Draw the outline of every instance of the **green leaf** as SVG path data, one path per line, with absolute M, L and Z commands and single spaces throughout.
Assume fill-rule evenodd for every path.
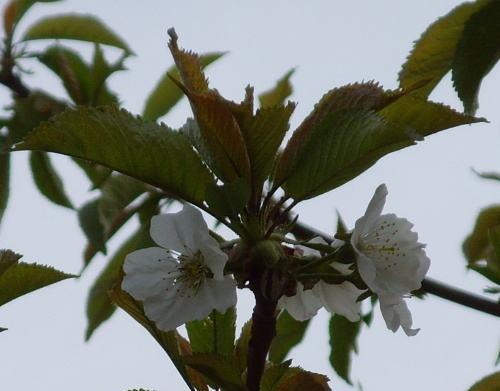
M 40 191 L 47 199 L 56 204 L 68 208 L 73 209 L 73 206 L 64 189 L 63 183 L 61 179 L 52 164 L 49 155 L 43 152 L 33 151 L 30 155 L 30 165 L 34 181 Z
M 186 327 L 193 352 L 198 353 L 212 353 L 219 354 L 223 356 L 232 356 L 234 350 L 236 311 L 234 307 L 230 307 L 223 315 L 217 311 L 215 309 L 210 316 L 204 320 L 188 322 Z
M 474 227 L 472 231 L 465 240 L 462 248 L 469 264 L 473 264 L 479 261 L 488 259 L 493 249 L 490 242 L 489 234 L 489 230 L 494 227 L 500 226 L 500 205 L 491 205 L 480 212 L 476 220 Z
M 469 18 L 464 27 L 462 36 L 457 44 L 452 66 L 452 78 L 459 97 L 463 101 L 465 112 L 470 114 L 474 114 L 478 107 L 478 94 L 480 86 L 482 80 L 494 66 L 500 58 L 500 2 L 495 0 L 488 3 Z
M 183 95 L 182 91 L 178 88 L 172 80 L 172 78 L 178 79 L 180 75 L 176 67 L 174 66 L 167 70 L 147 99 L 143 112 L 144 119 L 149 120 L 156 120 L 166 114 L 176 105 Z M 217 53 L 208 53 L 200 56 L 199 60 L 201 68 L 203 69 L 223 56 L 226 53 L 215 52 Z
M 16 25 L 23 16 L 34 4 L 39 3 L 43 3 L 56 2 L 61 0 L 12 0 L 9 6 L 13 8 L 12 13 L 13 11 L 13 18 L 12 22 Z
M 66 14 L 64 15 L 58 15 L 44 18 L 33 25 L 27 30 L 23 38 L 26 41 L 30 40 L 49 39 L 64 39 L 84 41 L 113 46 L 122 49 L 127 53 L 131 53 L 130 49 L 124 41 L 112 31 L 101 21 L 95 17 L 90 15 Z
M 242 373 L 246 370 L 247 366 L 248 353 L 248 349 L 251 336 L 252 321 L 250 318 L 243 326 L 239 337 L 236 341 L 235 346 L 235 357 L 239 365 L 240 373 Z
M 19 259 L 21 259 L 22 255 L 17 254 L 10 250 L 3 249 L 1 250 L 0 251 L 0 277 L 9 268 L 14 265 L 18 263 Z
M 462 35 L 465 24 L 473 14 L 482 8 L 490 0 L 478 0 L 478 1 L 461 4 L 429 26 L 427 29 L 417 41 L 411 53 L 410 53 L 399 74 L 400 87 L 403 89 L 410 89 L 417 85 L 425 83 L 425 87 L 419 90 L 419 95 L 428 96 L 433 89 L 448 72 L 451 68 L 458 43 Z
M 4 152 L 0 150 L 0 223 L 2 219 L 7 207 L 9 197 L 10 189 L 10 154 Z
M 301 369 L 294 367 L 290 367 L 291 359 L 285 362 L 277 365 L 273 364 L 268 365 L 265 369 L 261 381 L 261 391 L 273 391 L 278 383 L 284 380 L 288 377 L 293 376 L 300 372 Z
M 92 184 L 92 189 L 100 188 L 105 182 L 113 171 L 108 168 L 103 166 L 87 160 L 73 157 L 75 158 L 71 159 L 80 167 Z
M 144 183 L 131 177 L 119 174 L 114 174 L 108 178 L 101 188 L 101 196 L 99 200 L 99 217 L 107 231 L 108 231 L 118 215 L 120 215 L 127 206 L 147 190 Z
M 109 91 L 106 82 L 109 77 L 116 72 L 125 70 L 123 63 L 128 54 L 126 53 L 121 56 L 115 63 L 108 63 L 105 57 L 102 49 L 100 45 L 96 44 L 94 46 L 94 54 L 90 72 L 91 72 L 91 96 L 90 104 L 95 105 L 103 105 L 118 104 L 119 102 L 115 94 Z
M 14 150 L 42 150 L 66 154 L 95 162 L 160 188 L 173 195 L 198 205 L 203 202 L 206 186 L 213 181 L 212 176 L 196 154 L 185 136 L 162 125 L 143 121 L 124 110 L 110 106 L 95 108 L 81 107 L 74 109 L 69 109 L 49 122 L 44 123 L 26 137 L 24 141 L 16 146 Z
M 172 27 L 168 32 L 170 39 L 168 45 L 176 65 L 176 67 L 185 85 L 188 90 L 196 93 L 200 93 L 208 91 L 208 82 L 203 72 L 200 57 L 198 54 L 191 51 L 187 51 L 179 48 L 177 43 L 178 37 L 174 29 Z
M 115 304 L 126 312 L 146 329 L 160 345 L 167 354 L 185 381 L 191 391 L 195 391 L 194 387 L 193 387 L 181 354 L 179 348 L 177 335 L 178 335 L 176 331 L 171 331 L 165 332 L 158 329 L 155 324 L 146 317 L 141 303 L 135 300 L 120 288 L 121 282 L 119 281 L 109 293 L 111 299 Z
M 276 106 L 283 105 L 288 97 L 293 93 L 293 89 L 290 80 L 291 77 L 295 71 L 295 69 L 291 69 L 280 79 L 277 82 L 275 86 L 271 89 L 259 95 L 260 108 L 263 108 Z
M 78 211 L 78 216 L 80 225 L 88 240 L 95 249 L 105 254 L 107 253 L 106 246 L 106 235 L 104 226 L 99 213 L 99 199 L 96 198 L 83 205 Z
M 325 96 L 294 133 L 280 159 L 275 177 L 275 187 L 281 184 L 288 195 L 298 201 L 316 196 L 335 188 L 352 179 L 370 167 L 379 159 L 389 153 L 414 144 L 423 137 L 450 127 L 477 122 L 483 120 L 461 114 L 447 107 L 410 95 L 399 95 L 384 90 L 372 83 L 367 83 L 343 87 L 332 91 Z
M 119 280 L 122 266 L 126 256 L 137 249 L 149 247 L 153 245 L 149 235 L 149 226 L 145 225 L 140 227 L 137 231 L 124 242 L 109 261 L 107 265 L 94 282 L 88 294 L 86 311 L 87 315 L 87 326 L 85 338 L 88 341 L 97 328 L 104 322 L 111 317 L 116 308 L 109 298 L 108 293 Z
M 239 372 L 237 363 L 232 359 L 228 357 L 213 353 L 194 353 L 193 355 L 184 357 L 185 363 L 191 367 L 204 375 L 212 382 L 223 389 L 229 391 L 246 391 L 246 390 Z
M 317 128 L 323 125 L 327 118 L 336 113 L 341 113 L 347 110 L 374 110 L 382 108 L 400 97 L 401 93 L 395 93 L 382 89 L 377 83 L 371 82 L 366 83 L 357 83 L 333 89 L 325 94 L 315 106 L 313 111 L 309 114 L 294 132 L 278 162 L 274 178 L 275 187 L 280 185 L 288 179 L 294 172 L 304 154 L 304 147 L 308 144 Z
M 212 184 L 207 187 L 206 197 L 206 201 L 210 209 L 220 216 L 227 216 L 233 219 L 237 219 L 237 217 L 243 210 L 248 201 L 250 192 L 246 181 L 242 177 L 233 182 L 224 184 L 220 186 Z
M 87 64 L 81 57 L 79 53 L 59 45 L 53 45 L 37 56 L 40 62 L 44 64 L 58 76 L 62 81 L 65 88 L 69 95 L 76 104 L 87 105 L 99 105 L 114 104 L 118 103 L 118 99 L 107 89 L 106 80 L 109 76 L 115 72 L 123 69 L 123 56 L 114 64 L 109 64 L 106 60 L 100 46 L 96 44 L 94 51 L 94 56 L 92 65 Z
M 60 78 L 68 94 L 75 103 L 84 105 L 89 104 L 91 92 L 91 77 L 90 68 L 81 57 L 79 53 L 70 49 L 64 47 L 60 45 L 55 45 L 48 48 L 42 53 L 37 56 L 37 59 L 48 68 L 57 76 Z
M 361 321 L 355 322 L 351 322 L 342 316 L 335 314 L 330 321 L 329 328 L 331 352 L 329 357 L 331 365 L 337 374 L 348 383 L 351 384 L 350 373 L 350 367 L 352 352 L 357 353 L 357 347 L 356 340 L 360 331 L 361 325 Z
M 14 144 L 20 141 L 30 132 L 42 122 L 47 120 L 56 114 L 60 113 L 66 106 L 54 98 L 42 92 L 34 91 L 26 98 L 21 98 L 15 99 L 14 104 L 11 109 L 13 110 L 14 114 L 8 122 L 7 126 L 9 130 L 10 143 Z
M 486 179 L 497 181 L 500 181 L 500 173 L 496 172 L 481 172 L 475 171 L 473 168 L 473 172 L 478 176 L 481 178 Z
M 473 385 L 468 391 L 498 391 L 500 388 L 500 371 L 489 375 L 485 377 L 478 382 Z
M 222 174 L 220 179 L 226 182 L 231 182 L 239 178 L 249 178 L 250 170 L 250 162 L 243 135 L 237 121 L 228 105 L 222 98 L 215 94 L 208 93 L 202 94 L 196 94 L 186 91 L 192 106 L 195 117 L 205 144 L 212 157 L 217 167 L 217 172 Z
M 51 267 L 36 264 L 18 263 L 9 267 L 0 277 L 0 306 L 23 295 L 65 279 L 72 278 L 76 276 L 61 272 Z
M 309 320 L 303 321 L 296 321 L 287 311 L 283 311 L 278 318 L 276 328 L 276 335 L 272 342 L 269 354 L 269 360 L 274 363 L 279 364 L 286 358 L 292 348 L 299 344 L 303 339 L 306 331 L 309 324 Z
M 275 162 L 278 150 L 289 127 L 289 120 L 295 108 L 294 104 L 290 103 L 286 106 L 277 106 L 261 109 L 256 112 L 248 131 L 243 132 L 247 148 L 250 161 L 253 185 L 254 189 L 260 188 L 271 172 Z
M 216 165 L 214 171 L 223 182 L 231 182 L 239 178 L 248 178 L 250 173 L 250 164 L 247 150 L 236 112 L 240 109 L 239 105 L 227 101 L 220 96 L 217 91 L 208 89 L 208 82 L 202 70 L 199 56 L 195 53 L 179 49 L 177 42 L 177 36 L 174 30 L 170 28 L 169 32 L 170 38 L 169 47 L 184 85 L 172 79 L 187 96 L 189 100 L 205 146 L 211 157 L 206 163 Z
M 276 391 L 327 391 L 332 390 L 328 385 L 328 380 L 329 380 L 326 376 L 302 370 L 299 370 L 290 376 L 284 375 L 282 379 L 274 389 Z

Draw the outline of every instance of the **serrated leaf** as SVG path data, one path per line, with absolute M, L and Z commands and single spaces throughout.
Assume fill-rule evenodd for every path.
M 64 186 L 62 181 L 52 164 L 49 155 L 43 152 L 33 151 L 30 155 L 30 166 L 34 181 L 40 191 L 47 199 L 56 204 L 68 208 L 73 209 L 73 206 L 64 189 Z
M 211 210 L 220 216 L 227 216 L 232 219 L 236 219 L 240 212 L 242 212 L 249 199 L 250 191 L 248 184 L 242 177 L 233 182 L 224 184 L 220 186 L 212 184 L 207 187 L 206 197 L 206 201 Z
M 478 382 L 473 385 L 468 391 L 498 391 L 500 388 L 500 371 L 489 375 L 485 377 Z
M 480 86 L 482 80 L 494 66 L 500 58 L 500 1 L 490 1 L 483 7 L 473 14 L 466 23 L 461 36 L 457 44 L 452 66 L 452 77 L 454 85 L 459 97 L 463 101 L 465 113 L 474 114 L 478 107 L 478 103 L 477 99 Z
M 10 189 L 10 154 L 5 152 L 0 149 L 0 224 L 1 222 L 7 207 L 9 197 Z
M 121 283 L 119 281 L 109 293 L 111 299 L 115 304 L 126 312 L 146 329 L 160 345 L 167 354 L 185 381 L 191 391 L 195 391 L 194 387 L 191 385 L 191 381 L 179 349 L 177 335 L 176 331 L 165 332 L 158 329 L 153 322 L 148 319 L 144 313 L 141 303 L 135 300 L 127 293 L 122 291 L 120 287 Z
M 22 255 L 13 252 L 13 251 L 5 249 L 1 249 L 3 250 L 0 250 L 0 276 L 9 268 L 14 265 L 18 263 L 19 259 L 21 259 Z
M 430 25 L 427 29 L 416 42 L 413 49 L 409 55 L 399 74 L 400 87 L 404 89 L 410 89 L 414 86 L 420 84 L 425 83 L 425 87 L 421 88 L 418 93 L 424 96 L 428 96 L 441 79 L 446 75 L 451 68 L 457 44 L 462 34 L 465 24 L 471 16 L 489 2 L 489 0 L 479 0 L 474 2 L 468 2 L 460 5 Z
M 33 291 L 66 279 L 76 277 L 73 275 L 67 274 L 50 267 L 36 264 L 18 263 L 9 267 L 0 277 L 0 306 L 10 301 Z
M 223 315 L 217 311 L 215 309 L 210 316 L 204 320 L 188 322 L 186 327 L 193 352 L 198 353 L 213 353 L 228 357 L 233 355 L 234 347 L 236 312 L 234 307 L 230 307 Z
M 247 391 L 240 376 L 237 363 L 230 358 L 220 355 L 212 353 L 194 353 L 193 355 L 184 357 L 185 363 L 204 375 L 212 382 L 223 389 L 229 391 Z
M 147 120 L 156 120 L 170 111 L 177 103 L 181 99 L 183 95 L 182 91 L 175 85 L 171 78 L 179 78 L 180 75 L 175 65 L 168 70 L 159 81 L 151 93 L 146 101 L 142 116 Z M 199 60 L 201 68 L 203 69 L 223 56 L 225 53 L 217 53 L 208 53 L 200 56 Z
M 125 208 L 147 190 L 143 182 L 137 180 L 131 177 L 119 174 L 114 174 L 108 178 L 101 188 L 101 196 L 99 200 L 99 213 L 100 219 L 103 223 L 104 226 L 108 231 L 118 215 L 122 213 L 124 208 Z
M 297 367 L 290 367 L 291 359 L 285 362 L 280 364 L 269 364 L 265 369 L 260 383 L 261 391 L 273 391 L 279 382 L 284 380 L 288 377 L 293 376 L 300 372 L 302 370 Z
M 168 32 L 170 39 L 168 45 L 184 84 L 188 90 L 197 93 L 207 92 L 208 88 L 208 82 L 203 72 L 199 54 L 179 48 L 177 43 L 178 37 L 174 29 L 172 27 Z
M 192 94 L 186 91 L 192 107 L 194 114 L 205 144 L 212 157 L 217 167 L 217 171 L 223 176 L 219 178 L 225 182 L 232 182 L 239 178 L 249 178 L 250 172 L 250 162 L 243 135 L 239 126 L 231 110 L 228 106 L 225 101 L 215 94 L 210 93 L 202 94 Z
M 460 125 L 483 121 L 457 112 L 446 106 L 424 100 L 413 95 L 405 95 L 385 104 L 374 111 L 358 110 L 348 110 L 331 113 L 318 121 L 301 143 L 300 136 L 293 143 L 296 164 L 285 168 L 294 167 L 293 174 L 283 185 L 288 194 L 296 200 L 307 199 L 328 191 L 345 183 L 363 172 L 387 154 L 415 144 L 424 137 L 442 130 Z M 284 154 L 281 159 L 285 159 Z
M 285 149 L 281 155 L 277 165 L 274 180 L 275 186 L 279 186 L 293 173 L 303 154 L 303 147 L 308 143 L 311 138 L 315 128 L 319 127 L 324 122 L 326 118 L 338 113 L 348 110 L 377 110 L 387 105 L 400 97 L 402 93 L 395 93 L 390 91 L 386 91 L 376 83 L 372 82 L 366 83 L 356 83 L 333 89 L 325 94 L 315 106 L 313 111 L 309 114 L 294 132 Z
M 89 243 L 91 243 L 93 247 L 104 254 L 107 254 L 106 245 L 106 235 L 105 228 L 99 213 L 99 198 L 96 198 L 84 204 L 78 211 L 78 217 L 80 225 Z
M 185 136 L 162 125 L 143 121 L 124 110 L 120 110 L 112 105 L 97 108 L 81 107 L 74 109 L 68 109 L 48 122 L 44 123 L 26 137 L 23 142 L 16 145 L 14 150 L 43 150 L 65 154 L 93 161 L 162 189 L 171 194 L 196 204 L 203 202 L 206 186 L 213 181 L 212 176 L 196 154 Z
M 293 93 L 293 88 L 290 82 L 291 77 L 295 71 L 295 69 L 291 69 L 280 79 L 277 82 L 275 86 L 271 89 L 259 95 L 260 108 L 274 107 L 273 106 L 283 105 L 288 97 Z
M 128 53 L 132 53 L 127 44 L 100 20 L 93 16 L 89 15 L 67 14 L 61 14 L 44 18 L 28 28 L 23 37 L 25 41 L 31 40 L 48 39 L 64 39 L 84 41 L 113 46 L 122 49 Z
M 350 373 L 350 368 L 352 353 L 357 353 L 357 339 L 361 326 L 361 321 L 355 322 L 351 322 L 341 315 L 335 314 L 330 320 L 329 329 L 331 353 L 329 359 L 332 366 L 336 373 L 349 384 L 351 384 Z
M 296 321 L 287 311 L 283 311 L 278 318 L 276 326 L 276 334 L 271 345 L 269 353 L 269 360 L 274 363 L 277 364 L 281 363 L 287 356 L 293 347 L 299 344 L 303 339 L 306 331 L 309 324 L 309 320 L 303 321 Z
M 284 380 L 280 381 L 274 390 L 277 391 L 301 391 L 305 390 L 310 391 L 328 391 L 332 389 L 328 385 L 328 378 L 323 375 L 302 370 L 301 370 L 296 373 L 290 376 L 284 376 Z
M 290 103 L 286 106 L 278 106 L 259 109 L 256 113 L 248 130 L 243 132 L 248 152 L 251 167 L 252 181 L 254 189 L 260 188 L 269 175 L 275 163 L 278 150 L 289 127 L 289 119 L 295 108 L 294 104 Z
M 20 141 L 30 132 L 42 122 L 47 120 L 56 114 L 60 113 L 66 106 L 54 98 L 40 91 L 33 91 L 28 97 L 15 99 L 14 104 L 11 108 L 14 114 L 7 124 L 9 131 L 10 142 L 14 144 Z
M 92 285 L 88 294 L 86 307 L 87 321 L 87 326 L 85 339 L 89 340 L 96 329 L 104 322 L 111 317 L 116 308 L 109 298 L 108 293 L 120 278 L 120 274 L 125 257 L 130 253 L 138 249 L 152 246 L 153 244 L 150 238 L 148 226 L 142 226 L 125 241 L 115 253 L 104 269 L 99 275 Z
M 214 171 L 223 182 L 231 182 L 239 178 L 248 178 L 250 174 L 250 163 L 238 117 L 243 106 L 225 100 L 214 90 L 209 90 L 207 80 L 203 72 L 199 56 L 195 53 L 182 50 L 177 46 L 177 36 L 174 30 L 170 28 L 169 33 L 170 37 L 169 46 L 176 65 L 183 82 L 183 85 L 172 79 L 187 96 L 189 100 L 206 149 L 212 157 L 206 162 L 215 166 Z

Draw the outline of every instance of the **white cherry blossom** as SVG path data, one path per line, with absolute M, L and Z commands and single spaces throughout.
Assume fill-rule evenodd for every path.
M 418 330 L 411 330 L 412 319 L 406 304 L 403 300 L 410 292 L 421 287 L 421 283 L 430 266 L 430 261 L 424 250 L 425 245 L 418 242 L 418 234 L 410 230 L 414 225 L 404 218 L 400 218 L 393 214 L 381 215 L 388 192 L 386 187 L 383 183 L 376 189 L 375 193 L 368 206 L 364 216 L 357 220 L 351 238 L 351 243 L 357 254 L 357 264 L 360 275 L 369 288 L 379 296 L 382 313 L 389 328 L 395 332 L 401 325 L 407 335 L 414 335 Z
M 143 301 L 144 310 L 147 317 L 155 322 L 158 328 L 165 331 L 172 330 L 189 321 L 202 319 L 208 316 L 214 309 L 222 313 L 232 306 L 236 304 L 236 283 L 232 277 L 222 274 L 228 257 L 220 248 L 216 240 L 211 236 L 201 213 L 195 208 L 186 204 L 180 212 L 154 216 L 151 221 L 150 234 L 155 243 L 162 247 L 152 247 L 134 251 L 126 257 L 123 268 L 125 274 L 122 284 L 122 289 L 132 295 L 135 299 Z
M 361 303 L 357 301 L 358 297 L 365 291 L 359 289 L 349 281 L 345 281 L 340 284 L 329 284 L 320 280 L 310 289 L 304 289 L 303 283 L 298 282 L 297 287 L 296 294 L 290 297 L 284 296 L 281 298 L 279 303 L 280 307 L 285 308 L 294 319 L 301 321 L 307 320 L 314 316 L 321 307 L 325 307 L 329 312 L 339 314 L 344 316 L 352 322 L 360 320 L 360 315 Z M 296 246 L 295 253 L 305 256 L 321 256 L 320 252 L 305 246 Z M 352 273 L 346 265 L 336 262 L 333 262 L 329 265 L 345 275 Z M 309 243 L 328 244 L 322 238 L 318 237 L 311 239 Z M 330 245 L 334 247 L 339 247 L 344 243 L 340 240 L 336 240 Z

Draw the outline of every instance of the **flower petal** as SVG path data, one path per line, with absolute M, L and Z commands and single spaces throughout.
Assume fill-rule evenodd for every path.
M 172 330 L 189 321 L 205 319 L 214 309 L 220 312 L 224 312 L 230 307 L 236 304 L 236 282 L 230 277 L 226 277 L 223 281 L 207 280 L 201 285 L 196 293 L 182 288 L 178 290 L 171 290 L 149 298 L 144 301 L 144 309 L 147 316 L 154 321 L 159 329 L 166 331 Z
M 165 249 L 157 247 L 152 247 L 135 251 L 127 255 L 124 262 L 123 268 L 125 275 L 122 282 L 122 289 L 130 294 L 137 300 L 143 300 L 148 297 L 153 296 L 164 290 L 169 286 L 173 284 L 174 278 L 179 264 Z
M 322 306 L 321 300 L 315 294 L 312 289 L 304 290 L 303 283 L 297 282 L 297 290 L 295 295 L 290 297 L 286 296 L 282 296 L 279 301 L 278 306 L 285 309 L 293 318 L 299 321 L 304 321 L 313 317 Z
M 328 284 L 323 281 L 319 281 L 313 288 L 315 292 L 319 297 L 327 310 L 332 313 L 336 313 L 345 317 L 352 322 L 358 321 L 360 318 L 361 303 L 357 302 L 358 298 L 364 291 L 357 288 L 350 282 L 346 281 L 340 284 Z
M 208 228 L 200 211 L 194 207 L 188 204 L 184 204 L 183 209 L 176 213 L 170 213 L 154 216 L 151 220 L 150 234 L 152 238 L 159 246 L 176 251 L 183 254 L 191 255 L 199 250 L 199 245 L 205 241 L 209 236 Z
M 210 235 L 204 242 L 200 244 L 200 250 L 204 258 L 204 262 L 206 266 L 210 269 L 214 276 L 214 279 L 220 281 L 224 279 L 224 267 L 228 259 L 227 254 L 222 251 L 217 241 L 213 238 Z
M 373 284 L 377 275 L 377 271 L 374 262 L 369 258 L 360 252 L 355 249 L 358 254 L 357 258 L 357 262 L 358 270 L 362 279 L 373 292 L 377 284 Z
M 231 276 L 225 276 L 221 282 L 214 279 L 208 279 L 206 282 L 200 289 L 199 295 L 204 297 L 203 301 L 213 309 L 215 309 L 221 313 L 225 313 L 227 309 L 237 304 L 236 286 L 236 282 Z
M 353 239 L 357 241 L 359 235 L 363 235 L 367 232 L 371 230 L 374 223 L 377 218 L 381 215 L 386 199 L 388 192 L 387 188 L 385 184 L 380 184 L 377 188 L 372 198 L 369 203 L 364 216 L 357 220 L 355 224 L 355 228 L 351 242 Z
M 381 295 L 379 296 L 381 312 L 388 328 L 394 332 L 396 332 L 400 326 L 402 327 L 407 336 L 413 336 L 417 334 L 420 329 L 412 329 L 412 317 L 407 305 L 401 296 L 393 295 Z

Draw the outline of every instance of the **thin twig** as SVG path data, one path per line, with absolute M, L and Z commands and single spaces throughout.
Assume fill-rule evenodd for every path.
M 441 298 L 500 318 L 500 303 L 490 299 L 482 297 L 472 293 L 448 285 L 436 280 L 429 278 L 425 278 L 422 283 L 422 290 L 427 293 L 437 296 Z M 329 242 L 333 241 L 333 237 L 302 223 L 297 222 L 291 232 L 296 236 L 305 239 L 318 236 Z

